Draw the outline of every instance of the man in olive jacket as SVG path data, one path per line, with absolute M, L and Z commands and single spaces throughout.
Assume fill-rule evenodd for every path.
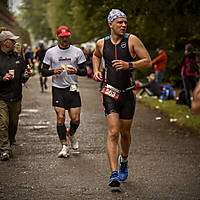
M 31 72 L 27 70 L 24 62 L 23 57 L 19 57 L 17 53 L 14 50 L 15 45 L 16 41 L 20 36 L 15 36 L 12 32 L 8 31 L 2 31 L 0 34 L 0 160 L 9 160 L 11 151 L 11 147 L 15 142 L 15 138 L 17 130 L 19 115 L 21 111 L 22 89 L 22 83 L 25 83 L 31 75 Z

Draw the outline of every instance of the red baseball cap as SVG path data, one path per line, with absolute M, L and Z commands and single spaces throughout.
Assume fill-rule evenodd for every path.
M 70 36 L 71 35 L 70 30 L 68 27 L 64 26 L 60 26 L 57 30 L 57 36 Z

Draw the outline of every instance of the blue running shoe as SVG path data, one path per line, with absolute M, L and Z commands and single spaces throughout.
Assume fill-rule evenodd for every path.
M 118 174 L 118 173 L 119 172 L 115 171 L 111 173 L 113 174 L 110 176 L 109 185 L 111 187 L 119 187 L 120 185 L 120 180 Z
M 4 154 L 0 155 L 0 159 L 1 161 L 5 161 L 9 160 L 10 156 L 8 153 L 2 153 Z
M 128 175 L 128 161 L 124 162 L 121 162 L 121 155 L 120 155 L 118 160 L 119 166 L 119 177 L 120 181 L 125 181 L 127 179 Z

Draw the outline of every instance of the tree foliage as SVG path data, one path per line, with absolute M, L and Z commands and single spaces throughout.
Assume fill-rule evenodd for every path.
M 67 26 L 70 28 L 73 23 L 72 18 L 71 5 L 71 1 L 69 0 L 49 0 L 49 1 L 47 4 L 46 11 L 47 15 L 46 15 L 48 23 L 51 29 L 52 35 L 54 35 L 55 38 L 56 36 L 56 31 L 58 27 L 62 25 Z
M 1 0 L 0 5 L 1 7 L 1 4 L 7 8 L 8 8 L 8 0 Z
M 200 27 L 200 14 L 199 10 L 200 4 L 200 0 L 142 0 L 135 0 L 131 1 L 127 0 L 100 0 L 96 1 L 92 0 L 37 0 L 31 1 L 27 0 L 23 0 L 24 3 L 21 9 L 22 11 L 22 17 L 26 23 L 25 23 L 38 40 L 45 37 L 48 39 L 55 37 L 58 26 L 65 25 L 71 29 L 72 35 L 72 42 L 76 44 L 80 44 L 87 41 L 97 39 L 103 37 L 109 33 L 107 22 L 107 15 L 112 8 L 119 8 L 127 14 L 128 20 L 128 31 L 138 36 L 143 41 L 153 59 L 156 55 L 155 49 L 160 46 L 164 47 L 169 57 L 165 79 L 174 84 L 180 83 L 180 72 L 178 65 L 183 54 L 184 50 L 184 45 L 188 42 L 193 43 L 196 48 L 200 48 L 200 37 L 199 33 Z M 138 77 L 144 77 L 147 75 L 142 72 L 138 72 Z M 145 71 L 148 73 L 152 69 Z
M 52 35 L 50 27 L 47 20 L 46 13 L 46 4 L 47 4 L 49 0 L 42 0 L 44 1 L 38 0 L 31 1 L 27 0 L 23 0 L 23 4 L 20 8 L 21 12 L 21 17 L 20 15 L 19 20 L 23 21 L 21 23 L 34 35 L 35 39 L 41 39 L 48 38 L 48 39 L 52 38 Z

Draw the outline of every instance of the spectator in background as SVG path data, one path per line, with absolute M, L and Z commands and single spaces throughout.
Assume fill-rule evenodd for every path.
M 15 50 L 18 54 L 18 56 L 23 56 L 21 44 L 20 43 L 16 43 L 15 46 Z
M 29 45 L 28 48 L 28 52 L 30 55 L 31 62 L 33 63 L 34 55 L 34 53 L 31 47 Z
M 89 66 L 89 68 L 91 72 L 91 73 L 90 77 L 93 78 L 93 66 L 92 62 L 93 52 L 91 49 L 88 49 L 87 53 L 88 57 L 87 55 L 88 58 L 86 58 L 87 60 L 87 66 Z
M 193 97 L 192 108 L 197 114 L 200 114 L 200 81 L 199 81 L 193 93 Z
M 19 115 L 21 111 L 22 89 L 22 83 L 25 83 L 32 74 L 26 69 L 25 63 L 22 56 L 18 56 L 17 52 L 14 51 L 16 41 L 20 36 L 15 36 L 12 32 L 8 31 L 2 31 L 0 34 L 0 62 L 1 60 L 0 69 L 0 160 L 4 161 L 5 160 L 9 160 L 11 151 L 11 146 L 15 144 L 16 140 L 15 139 L 16 134 L 18 125 Z
M 30 67 L 32 72 L 32 76 L 36 75 L 35 74 L 34 61 L 34 53 L 33 49 L 29 46 L 28 48 L 28 52 L 30 56 L 31 62 L 31 66 Z
M 188 108 L 191 108 L 191 98 L 190 93 L 191 89 L 193 92 L 196 86 L 198 71 L 194 72 L 190 72 L 188 66 L 189 68 L 190 62 L 191 60 L 195 60 L 196 63 L 198 63 L 198 59 L 197 55 L 193 52 L 193 47 L 190 43 L 185 45 L 185 52 L 181 62 L 181 74 L 184 88 L 187 102 Z
M 43 43 L 39 43 L 39 49 L 36 53 L 35 58 L 38 62 L 39 66 L 38 64 L 38 70 L 40 78 L 41 92 L 45 91 L 44 90 L 45 87 L 45 89 L 49 88 L 47 86 L 47 77 L 43 77 L 42 74 L 42 66 L 43 60 L 45 56 L 46 50 Z
M 153 66 L 154 64 L 155 76 L 155 80 L 161 87 L 162 85 L 162 79 L 163 79 L 166 68 L 167 60 L 168 60 L 167 55 L 162 47 L 158 48 L 156 50 L 158 53 L 159 54 L 158 57 L 155 58 L 152 62 Z
M 86 59 L 87 73 L 87 77 L 89 78 L 93 78 L 93 70 L 92 57 L 93 55 L 92 50 L 88 49 L 86 49 L 83 47 L 81 47 L 81 51 L 82 50 L 84 54 Z
M 86 53 L 85 57 L 86 55 L 86 59 L 87 71 L 87 77 L 89 78 L 93 78 L 93 70 L 92 59 L 92 55 L 93 55 L 91 50 L 89 49 L 87 49 Z
M 138 92 L 137 96 L 141 96 L 145 91 L 149 96 L 155 96 L 160 97 L 161 95 L 161 90 L 159 85 L 155 80 L 155 75 L 156 74 L 152 73 L 147 77 L 148 81 L 148 82 L 144 84 L 140 84 L 140 89 L 142 89 Z
M 25 43 L 23 45 L 23 52 L 25 60 L 25 62 L 26 66 L 32 68 L 33 65 L 31 55 L 29 51 L 28 52 L 29 48 L 28 50 L 28 45 L 29 44 Z

